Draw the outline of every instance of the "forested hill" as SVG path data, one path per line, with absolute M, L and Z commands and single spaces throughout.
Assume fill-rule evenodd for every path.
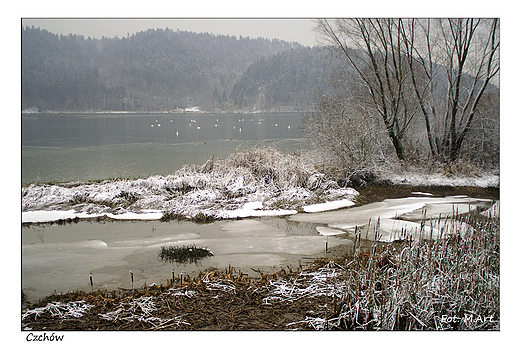
M 22 31 L 22 110 L 36 108 L 40 111 L 169 111 L 196 106 L 205 111 L 283 111 L 308 110 L 313 108 L 313 91 L 320 86 L 324 73 L 324 53 L 319 49 L 274 39 L 240 37 L 157 29 L 153 29 L 120 38 L 91 39 L 76 35 L 57 35 L 41 29 L 25 27 Z

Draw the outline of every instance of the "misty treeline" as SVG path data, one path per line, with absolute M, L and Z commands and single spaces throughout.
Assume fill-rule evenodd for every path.
M 318 86 L 325 67 L 322 57 L 326 54 L 321 48 L 311 48 L 275 39 L 256 38 L 203 34 L 167 29 L 152 29 L 122 37 L 94 39 L 76 35 L 56 35 L 40 28 L 26 27 L 22 29 L 22 110 L 37 108 L 41 111 L 137 111 L 141 112 L 182 110 L 196 105 L 205 111 L 293 111 L 310 110 L 313 106 L 313 90 Z
M 474 173 L 475 166 L 498 169 L 499 161 L 499 21 L 495 19 L 375 19 L 343 19 L 318 21 L 316 29 L 322 45 L 329 48 L 329 57 L 337 63 L 336 68 L 330 71 L 329 79 L 334 88 L 334 93 L 319 93 L 316 113 L 308 114 L 303 130 L 310 142 L 339 164 L 340 169 L 351 173 L 369 168 L 377 168 L 386 163 L 399 168 L 421 167 L 433 170 L 441 166 L 446 173 L 461 172 Z

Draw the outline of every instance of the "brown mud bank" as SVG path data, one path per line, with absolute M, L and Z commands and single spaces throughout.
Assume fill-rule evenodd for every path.
M 79 291 L 52 295 L 25 309 L 22 315 L 22 330 L 78 331 L 101 330 L 109 331 L 130 330 L 142 331 L 173 330 L 287 330 L 291 323 L 302 322 L 309 314 L 326 315 L 326 304 L 328 300 L 324 297 L 308 298 L 298 301 L 266 304 L 265 299 L 269 293 L 269 282 L 280 280 L 289 280 L 296 277 L 302 269 L 294 270 L 287 268 L 271 274 L 258 273 L 258 277 L 250 278 L 230 268 L 220 273 L 216 270 L 210 270 L 194 279 L 186 278 L 181 284 L 178 277 L 175 284 L 146 286 L 139 289 L 99 290 L 91 292 Z M 316 270 L 325 261 L 318 261 L 306 271 Z M 311 327 L 295 323 L 295 328 L 312 329 Z

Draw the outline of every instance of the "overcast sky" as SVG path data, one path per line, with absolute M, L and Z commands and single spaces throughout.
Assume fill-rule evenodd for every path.
M 431 17 L 460 16 L 464 17 L 499 16 L 498 6 L 481 6 L 481 1 L 487 4 L 488 0 L 472 0 L 473 6 L 451 0 L 435 0 L 436 6 L 429 6 L 415 0 L 373 0 L 369 2 L 336 0 L 322 0 L 313 2 L 297 0 L 264 0 L 260 2 L 249 2 L 241 0 L 198 0 L 189 2 L 185 1 L 157 0 L 146 2 L 91 0 L 87 2 L 71 2 L 67 0 L 51 0 L 47 1 L 26 0 L 18 3 L 23 25 L 39 27 L 57 34 L 78 34 L 87 37 L 121 37 L 151 28 L 166 28 L 226 35 L 273 38 L 298 42 L 304 45 L 315 45 L 314 23 L 310 18 L 361 17 Z M 176 19 L 130 19 L 133 18 L 161 18 L 178 18 Z M 98 19 L 100 18 L 120 18 L 118 19 Z M 49 18 L 39 20 L 30 18 Z M 63 19 L 65 18 L 84 18 L 82 19 Z M 222 19 L 224 18 L 242 18 L 240 19 Z M 450 4 L 445 7 L 440 4 Z
M 311 46 L 315 44 L 315 34 L 312 29 L 315 24 L 312 19 L 290 19 L 22 19 L 22 25 L 38 27 L 45 29 L 53 33 L 68 35 L 69 33 L 81 35 L 85 37 L 99 38 L 103 36 L 110 37 L 116 36 L 121 37 L 152 28 L 175 29 L 197 32 L 206 32 L 223 35 L 248 36 L 252 38 L 263 37 L 271 39 L 276 38 L 287 41 L 295 41 L 303 45 Z

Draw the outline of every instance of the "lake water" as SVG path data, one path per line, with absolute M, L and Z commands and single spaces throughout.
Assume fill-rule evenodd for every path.
M 299 130 L 303 115 L 299 114 L 212 114 L 190 113 L 186 114 L 67 114 L 60 115 L 40 114 L 22 114 L 22 183 L 40 181 L 44 182 L 57 181 L 77 181 L 124 177 L 132 178 L 171 174 L 185 164 L 203 164 L 209 157 L 224 158 L 241 146 L 251 147 L 259 143 L 267 143 L 273 145 L 283 152 L 298 152 L 304 145 Z

